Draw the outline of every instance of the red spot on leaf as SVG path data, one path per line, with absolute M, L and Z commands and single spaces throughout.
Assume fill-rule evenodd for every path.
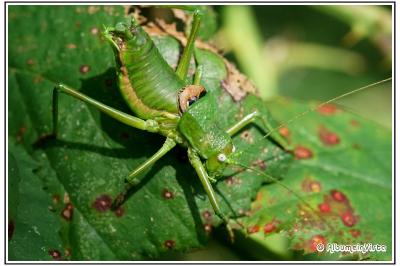
M 317 111 L 321 114 L 326 115 L 332 115 L 336 113 L 338 109 L 336 105 L 332 104 L 325 104 L 323 105 L 319 107 L 318 107 Z
M 85 74 L 89 72 L 91 69 L 92 68 L 88 65 L 83 65 L 81 66 L 80 66 L 79 70 L 81 74 Z
M 341 219 L 344 225 L 350 227 L 354 226 L 357 222 L 357 218 L 354 216 L 352 212 L 346 212 L 341 215 Z
M 254 142 L 254 139 L 252 135 L 249 130 L 247 130 L 243 131 L 240 135 L 241 139 L 242 139 L 248 143 L 251 144 Z
M 173 192 L 170 191 L 166 189 L 164 189 L 162 193 L 162 194 L 165 200 L 166 199 L 173 199 L 174 197 L 174 196 Z
M 91 34 L 93 35 L 97 35 L 99 33 L 99 29 L 95 27 L 94 27 L 90 29 Z
M 355 238 L 357 238 L 361 235 L 361 231 L 357 229 L 353 229 L 349 230 L 350 234 Z
M 266 171 L 267 166 L 265 162 L 263 160 L 259 159 L 255 160 L 252 164 L 252 166 L 258 166 L 260 170 L 264 171 L 265 169 Z
M 62 211 L 61 214 L 62 218 L 64 218 L 67 222 L 68 220 L 68 222 L 72 220 L 73 214 L 73 205 L 70 203 L 68 203 Z
M 303 191 L 308 192 L 312 192 L 317 193 L 321 191 L 321 183 L 317 181 L 306 178 L 307 179 L 303 180 L 302 184 L 301 184 Z
M 324 202 L 324 203 L 319 204 L 318 207 L 321 212 L 326 213 L 327 213 L 331 212 L 331 208 L 329 204 L 329 203 Z
M 319 130 L 319 138 L 322 143 L 328 146 L 332 146 L 336 145 L 340 143 L 340 139 L 339 137 L 336 133 L 332 132 L 327 129 L 323 127 L 322 126 Z
M 208 221 L 212 219 L 212 214 L 207 210 L 203 212 L 202 215 L 204 219 Z
M 334 200 L 340 202 L 346 202 L 348 201 L 346 196 L 341 192 L 336 190 L 331 190 L 331 195 Z
M 51 257 L 55 260 L 61 260 L 61 255 L 60 251 L 56 250 L 49 250 L 48 252 Z
M 266 224 L 265 224 L 263 229 L 265 234 L 269 234 L 275 231 L 276 229 L 275 221 L 272 221 L 270 222 Z
M 290 132 L 288 128 L 286 127 L 282 127 L 280 128 L 279 129 L 279 134 L 285 138 L 289 138 L 290 136 Z
M 123 209 L 122 206 L 119 206 L 114 212 L 114 213 L 118 218 L 123 216 L 125 213 L 124 207 Z
M 259 225 L 253 225 L 255 226 L 251 226 L 247 228 L 248 235 L 249 234 L 255 233 L 259 232 L 260 228 Z
M 240 178 L 232 176 L 229 176 L 231 177 L 227 177 L 225 180 L 225 183 L 229 186 L 241 184 L 241 182 Z
M 110 196 L 106 195 L 102 195 L 98 197 L 92 205 L 92 207 L 96 209 L 99 212 L 105 212 L 111 208 L 112 203 L 112 199 Z
M 319 245 L 324 245 L 324 247 L 326 246 L 327 242 L 326 238 L 324 236 L 320 235 L 314 235 L 309 242 L 310 243 L 310 247 L 311 251 L 315 252 L 319 250 L 318 249 Z
M 164 242 L 164 246 L 168 249 L 173 249 L 175 246 L 175 241 L 173 240 L 167 240 Z
M 297 146 L 294 151 L 295 158 L 298 160 L 304 159 L 308 159 L 313 157 L 313 155 L 312 151 L 308 148 L 301 146 Z

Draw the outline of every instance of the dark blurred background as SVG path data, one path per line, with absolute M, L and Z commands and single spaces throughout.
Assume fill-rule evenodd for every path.
M 229 6 L 216 8 L 217 13 L 222 27 L 219 33 L 218 45 L 226 48 L 229 57 L 235 60 L 242 71 L 248 75 L 262 91 L 265 98 L 282 95 L 304 100 L 314 99 L 325 101 L 344 93 L 392 76 L 392 6 L 359 5 L 355 6 L 345 5 L 314 5 L 312 6 Z M 338 101 L 350 110 L 372 119 L 387 127 L 391 128 L 392 98 L 391 81 L 381 85 L 372 87 Z

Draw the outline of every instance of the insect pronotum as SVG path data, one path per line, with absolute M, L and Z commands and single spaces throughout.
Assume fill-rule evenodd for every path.
M 113 206 L 117 207 L 126 201 L 128 191 L 139 183 L 144 176 L 143 172 L 150 167 L 177 145 L 186 148 L 190 164 L 195 170 L 202 184 L 215 213 L 223 220 L 226 225 L 231 238 L 233 238 L 233 232 L 229 224 L 229 216 L 222 212 L 214 190 L 212 184 L 227 165 L 233 164 L 240 165 L 236 160 L 240 152 L 235 149 L 232 140 L 232 136 L 251 123 L 258 119 L 263 123 L 265 132 L 269 133 L 264 137 L 270 137 L 287 151 L 292 149 L 283 137 L 276 133 L 278 128 L 273 128 L 259 112 L 255 111 L 244 115 L 242 119 L 227 129 L 222 129 L 217 125 L 216 121 L 204 119 L 204 114 L 209 113 L 216 100 L 200 83 L 203 68 L 197 67 L 193 84 L 188 84 L 185 78 L 188 73 L 190 61 L 194 53 L 194 46 L 203 14 L 200 10 L 190 7 L 180 7 L 193 12 L 193 20 L 191 30 L 178 65 L 175 72 L 164 60 L 151 39 L 134 17 L 119 23 L 112 27 L 106 27 L 103 34 L 114 50 L 117 64 L 119 88 L 124 99 L 136 116 L 124 113 L 101 103 L 63 84 L 58 84 L 53 91 L 53 136 L 57 137 L 58 129 L 58 97 L 60 92 L 67 94 L 95 107 L 106 114 L 123 123 L 135 128 L 165 136 L 165 142 L 158 151 L 130 173 L 126 178 L 126 188 L 114 199 Z

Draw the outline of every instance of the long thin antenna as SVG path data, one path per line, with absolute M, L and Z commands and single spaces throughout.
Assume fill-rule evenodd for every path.
M 307 110 L 297 115 L 292 118 L 281 124 L 277 127 L 273 129 L 265 135 L 264 134 L 263 139 L 266 138 L 281 128 L 297 120 L 310 112 L 316 111 L 323 106 L 327 104 L 331 103 L 340 99 L 356 93 L 371 87 L 382 84 L 388 81 L 392 80 L 392 77 L 373 83 L 343 94 L 333 98 Z M 262 175 L 266 177 L 273 182 L 278 184 L 288 190 L 316 215 L 318 216 L 320 220 L 324 222 L 329 228 L 331 230 L 334 232 L 336 231 L 335 227 L 330 224 L 322 215 L 305 200 L 303 198 L 300 194 L 296 192 L 278 179 L 254 168 L 248 166 L 232 160 L 231 164 L 237 165 L 254 172 Z
M 366 89 L 386 82 L 392 80 L 392 77 L 386 79 L 370 84 L 354 90 L 343 94 L 333 98 L 327 101 L 317 105 L 316 107 L 313 107 L 297 115 L 281 124 L 277 127 L 273 129 L 265 135 L 264 134 L 263 138 L 266 138 L 281 128 L 287 125 L 292 123 L 305 115 L 309 113 L 317 110 L 323 106 L 327 104 L 331 103 L 340 99 L 356 93 Z
M 334 227 L 315 209 L 306 201 L 304 200 L 302 196 L 286 185 L 278 179 L 259 170 L 245 165 L 238 162 L 230 162 L 233 164 L 240 166 L 244 168 L 262 175 L 266 177 L 272 181 L 273 182 L 278 184 L 283 187 L 289 191 L 297 198 L 308 208 L 324 222 L 333 232 L 336 231 Z

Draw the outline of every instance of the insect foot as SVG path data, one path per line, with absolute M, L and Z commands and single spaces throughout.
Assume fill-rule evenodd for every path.
M 230 242 L 233 243 L 234 243 L 234 236 L 235 238 L 234 232 L 232 228 L 229 224 L 229 221 L 226 221 L 226 228 L 228 232 Z
M 114 200 L 111 205 L 111 210 L 115 211 L 116 210 L 124 203 L 125 199 L 125 195 L 126 193 L 124 192 L 122 193 L 120 193 Z

